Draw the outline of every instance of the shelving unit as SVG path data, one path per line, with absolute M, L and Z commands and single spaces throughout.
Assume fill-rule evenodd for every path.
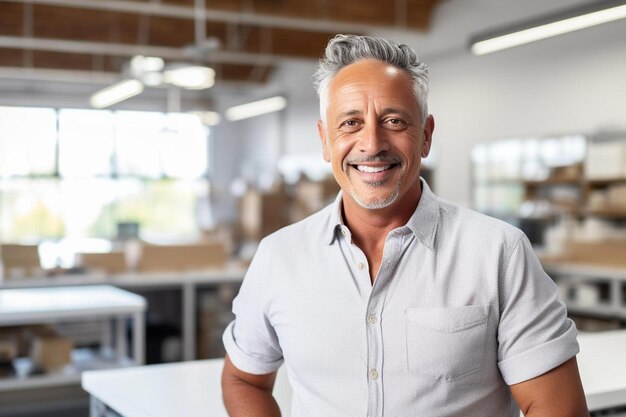
M 6 377 L 0 377 L 0 393 L 8 391 L 41 388 L 46 388 L 64 385 L 76 384 L 80 383 L 82 372 L 89 370 L 116 369 L 137 365 L 137 363 L 128 357 L 117 357 L 117 355 L 112 356 L 86 348 L 75 349 L 72 353 L 72 364 L 58 371 L 24 376 L 15 375 Z M 32 361 L 28 358 L 18 358 L 16 366 L 18 367 L 29 368 L 33 367 Z
M 81 372 L 92 369 L 105 369 L 143 364 L 145 344 L 144 331 L 144 313 L 147 305 L 142 297 L 108 285 L 96 285 L 92 286 L 71 286 L 28 288 L 0 289 L 0 327 L 9 326 L 69 322 L 89 320 L 98 318 L 111 321 L 113 325 L 109 328 L 115 334 L 104 334 L 101 348 L 97 351 L 76 348 L 72 353 L 72 363 L 57 372 L 29 376 L 28 372 L 16 372 L 15 376 L 0 378 L 0 392 L 50 387 L 73 384 L 77 384 L 80 380 Z M 126 344 L 127 319 L 131 320 L 132 349 Z M 29 358 L 18 358 L 15 363 L 19 370 L 29 366 Z
M 620 322 L 622 326 L 626 325 L 626 231 L 623 227 L 626 223 L 626 134 L 608 136 L 600 134 L 587 135 L 568 135 L 534 138 L 505 140 L 477 145 L 472 154 L 475 209 L 510 222 L 523 229 L 540 252 L 546 251 L 551 255 L 542 257 L 544 267 L 557 283 L 571 315 Z M 547 236 L 545 231 L 557 225 Z
M 555 281 L 559 285 L 562 296 L 570 314 L 607 319 L 616 319 L 626 323 L 626 268 L 616 267 L 603 267 L 588 265 L 582 265 L 555 263 L 544 263 L 545 270 Z M 581 285 L 593 295 L 590 299 L 583 300 L 581 296 Z

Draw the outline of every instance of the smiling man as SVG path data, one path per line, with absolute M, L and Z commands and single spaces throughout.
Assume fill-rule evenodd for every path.
M 576 330 L 556 296 L 556 286 L 542 270 L 524 234 L 509 225 L 436 198 L 419 175 L 421 159 L 429 154 L 435 122 L 427 110 L 428 75 L 426 67 L 409 47 L 380 38 L 339 35 L 330 41 L 314 77 L 320 98 L 319 132 L 325 160 L 329 162 L 342 190 L 333 204 L 307 219 L 283 229 L 262 241 L 233 306 L 236 318 L 223 335 L 227 354 L 222 380 L 225 404 L 232 417 L 281 415 L 271 393 L 276 371 L 285 362 L 293 390 L 292 417 L 412 417 L 421 416 L 518 417 L 520 407 L 527 416 L 571 417 L 588 416 L 575 358 L 577 351 Z

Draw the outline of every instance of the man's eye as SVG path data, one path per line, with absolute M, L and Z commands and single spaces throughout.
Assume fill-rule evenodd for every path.
M 391 127 L 395 128 L 404 127 L 406 123 L 405 124 L 404 120 L 397 118 L 390 118 L 385 120 L 385 124 L 386 124 Z
M 358 128 L 359 124 L 358 121 L 354 120 L 345 120 L 341 125 L 342 128 L 345 128 L 351 130 Z

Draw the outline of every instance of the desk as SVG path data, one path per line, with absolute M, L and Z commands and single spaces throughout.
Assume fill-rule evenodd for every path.
M 626 329 L 613 331 L 594 333 L 581 333 L 578 338 L 581 350 L 578 356 L 578 364 L 588 404 L 590 411 L 600 410 L 613 407 L 626 405 Z
M 138 295 L 107 285 L 92 286 L 40 288 L 0 289 L 0 326 L 5 326 L 87 320 L 97 318 L 116 319 L 116 357 L 111 366 L 120 366 L 132 364 L 128 359 L 125 328 L 127 318 L 132 318 L 133 344 L 132 348 L 134 364 L 144 363 L 144 321 L 143 314 L 146 308 L 145 300 Z M 69 372 L 61 372 L 28 377 L 9 377 L 0 379 L 0 391 L 78 383 L 80 379 L 80 369 L 74 369 Z M 89 367 L 88 363 L 80 363 L 78 368 Z M 106 337 L 108 342 L 113 338 Z
M 83 373 L 82 387 L 91 395 L 90 417 L 106 417 L 107 408 L 111 408 L 125 417 L 166 417 L 175 416 L 198 417 L 228 417 L 222 402 L 221 385 L 222 359 L 207 360 L 170 364 L 154 365 L 116 370 L 92 371 Z M 273 393 L 285 417 L 290 415 L 291 390 L 284 366 L 280 368 Z
M 137 291 L 167 289 L 180 289 L 182 296 L 182 314 L 181 321 L 182 325 L 183 359 L 187 361 L 196 359 L 196 301 L 197 289 L 202 286 L 236 285 L 241 283 L 247 269 L 237 263 L 227 264 L 224 268 L 202 271 L 150 273 L 128 273 L 108 275 L 100 274 L 69 275 L 46 278 L 20 279 L 5 281 L 0 281 L 0 288 L 25 288 L 48 287 L 60 285 L 86 286 L 91 285 L 108 284 L 123 288 Z
M 125 417 L 166 417 L 176 415 L 191 417 L 227 417 L 221 398 L 220 376 L 223 363 L 221 359 L 174 364 L 158 365 L 116 370 L 84 372 L 82 386 L 92 397 L 91 417 L 105 417 L 106 408 L 110 407 Z M 581 375 L 590 411 L 595 411 L 626 404 L 626 330 L 601 333 L 585 333 L 578 335 L 581 348 L 578 360 Z M 274 394 L 285 417 L 289 417 L 291 391 L 285 369 L 281 367 L 277 380 Z

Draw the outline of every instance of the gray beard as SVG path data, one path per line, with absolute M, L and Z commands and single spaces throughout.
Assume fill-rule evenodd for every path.
M 399 178 L 397 182 L 395 190 L 391 193 L 385 198 L 366 203 L 359 198 L 356 193 L 352 187 L 350 189 L 350 195 L 359 206 L 365 209 L 373 210 L 386 208 L 394 203 L 398 199 L 400 192 L 400 185 L 403 178 Z M 377 182 L 369 184 L 374 187 L 382 185 L 382 182 Z

